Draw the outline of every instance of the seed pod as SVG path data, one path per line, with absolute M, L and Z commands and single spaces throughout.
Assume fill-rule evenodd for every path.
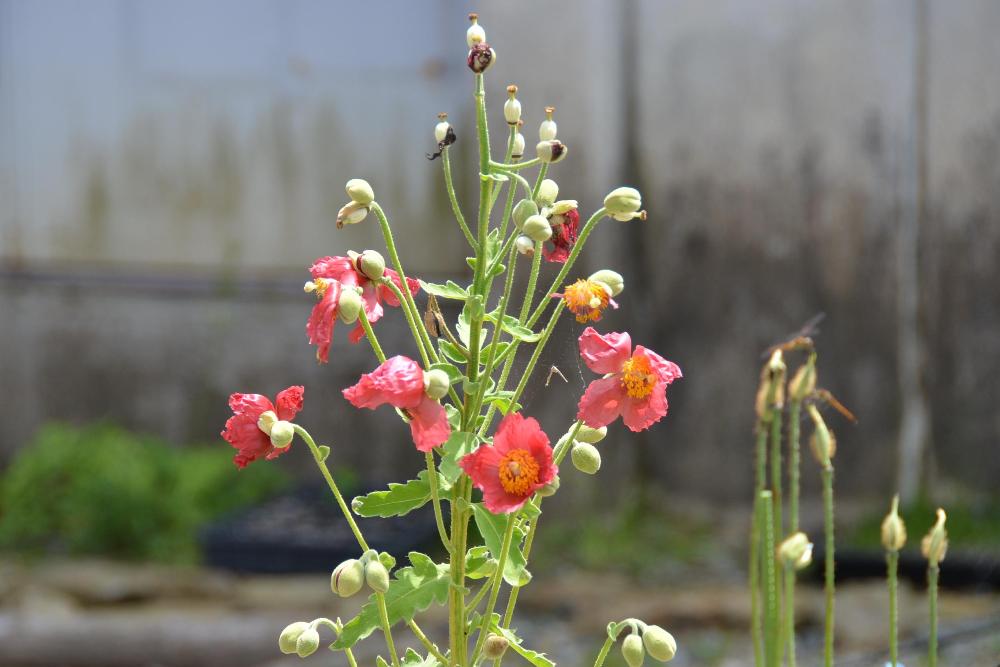
M 574 442 L 571 454 L 572 461 L 575 467 L 582 472 L 592 475 L 597 473 L 601 466 L 601 458 L 599 450 L 590 443 L 578 442 Z
M 567 147 L 561 142 L 557 140 L 540 141 L 536 146 L 536 153 L 539 159 L 543 162 L 553 164 L 558 162 L 565 158 L 568 151 Z
M 502 636 L 492 633 L 487 636 L 483 646 L 483 656 L 489 660 L 497 660 L 503 656 L 509 644 L 508 640 Z
M 495 62 L 496 58 L 495 51 L 485 42 L 480 42 L 473 45 L 468 54 L 467 61 L 467 65 L 475 74 L 482 74 Z
M 467 31 L 467 45 L 471 48 L 477 44 L 485 42 L 486 38 L 485 30 L 478 22 L 478 15 L 472 12 L 469 16 L 471 24 Z
M 607 427 L 605 426 L 595 429 L 585 425 L 581 425 L 577 431 L 575 438 L 578 441 L 592 444 L 596 444 L 604 439 L 607 434 Z
M 525 150 L 525 137 L 518 131 L 515 135 L 511 155 L 512 159 L 518 160 L 522 158 Z
M 647 625 L 642 636 L 642 642 L 648 654 L 656 660 L 663 662 L 668 662 L 676 655 L 676 642 L 674 638 L 671 634 L 661 627 L 656 625 Z
M 332 591 L 341 597 L 348 597 L 352 596 L 361 590 L 365 580 L 365 567 L 358 559 L 349 559 L 342 562 L 333 572 L 331 576 L 331 587 Z
M 297 641 L 301 634 L 310 627 L 310 623 L 299 621 L 286 626 L 280 634 L 278 642 L 280 651 L 284 654 L 291 654 L 296 653 L 296 647 Z
M 352 324 L 357 321 L 363 307 L 363 300 L 360 293 L 353 287 L 345 286 L 339 297 L 337 310 L 339 319 L 346 324 Z
M 889 551 L 899 551 L 905 544 L 907 536 L 905 525 L 898 513 L 899 496 L 897 493 L 893 498 L 890 512 L 883 521 L 881 527 L 881 538 L 883 546 Z
M 557 134 L 557 124 L 552 118 L 555 108 L 550 106 L 544 108 L 546 117 L 539 126 L 539 137 L 541 141 L 550 141 L 555 139 Z
M 621 651 L 624 658 L 629 667 L 641 667 L 644 661 L 645 652 L 642 639 L 636 634 L 629 634 L 622 643 Z
M 517 126 L 521 117 L 521 105 L 520 101 L 516 99 L 517 85 L 509 85 L 507 91 L 509 96 L 504 105 L 504 114 L 507 124 L 513 126 Z

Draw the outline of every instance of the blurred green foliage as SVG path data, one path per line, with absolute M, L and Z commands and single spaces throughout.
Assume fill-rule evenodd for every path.
M 289 479 L 275 466 L 259 465 L 237 470 L 225 445 L 177 448 L 151 437 L 139 436 L 107 423 L 82 427 L 54 424 L 42 428 L 32 443 L 19 452 L 0 477 L 0 548 L 27 554 L 57 553 L 98 555 L 126 559 L 143 559 L 167 562 L 192 562 L 198 559 L 197 530 L 208 520 L 270 496 L 286 485 Z

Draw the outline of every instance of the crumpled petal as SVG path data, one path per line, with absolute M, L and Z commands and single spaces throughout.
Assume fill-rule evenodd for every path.
M 581 356 L 588 368 L 596 373 L 603 374 L 619 372 L 626 361 L 631 357 L 631 340 L 628 333 L 622 333 L 612 332 L 602 336 L 592 327 L 587 327 L 579 338 L 579 347 Z

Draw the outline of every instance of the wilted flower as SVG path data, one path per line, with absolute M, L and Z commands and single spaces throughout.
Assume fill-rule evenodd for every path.
M 226 422 L 225 429 L 221 434 L 223 438 L 239 451 L 234 457 L 234 462 L 240 469 L 262 457 L 268 460 L 276 458 L 288 450 L 287 444 L 283 447 L 276 447 L 272 442 L 269 428 L 280 421 L 291 421 L 303 407 L 304 386 L 291 386 L 278 393 L 273 404 L 265 395 L 234 393 L 229 397 L 229 405 L 234 414 Z M 260 419 L 266 412 L 271 419 Z M 268 428 L 268 432 L 262 429 L 262 425 Z

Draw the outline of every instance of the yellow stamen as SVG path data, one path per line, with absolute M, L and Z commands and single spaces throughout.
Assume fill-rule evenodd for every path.
M 658 378 L 653 372 L 648 358 L 644 355 L 631 356 L 623 365 L 620 384 L 630 398 L 645 398 L 651 394 Z
M 526 449 L 516 449 L 505 455 L 499 464 L 499 477 L 502 487 L 509 493 L 516 495 L 527 495 L 534 487 L 538 481 L 540 469 L 538 463 Z
M 318 299 L 322 299 L 329 285 L 328 281 L 326 279 L 318 277 L 311 281 L 306 282 L 303 289 L 307 293 L 315 293 Z
M 603 283 L 587 279 L 582 279 L 565 287 L 563 297 L 567 307 L 576 317 L 577 322 L 582 323 L 599 320 L 609 304 L 610 298 L 609 291 Z

